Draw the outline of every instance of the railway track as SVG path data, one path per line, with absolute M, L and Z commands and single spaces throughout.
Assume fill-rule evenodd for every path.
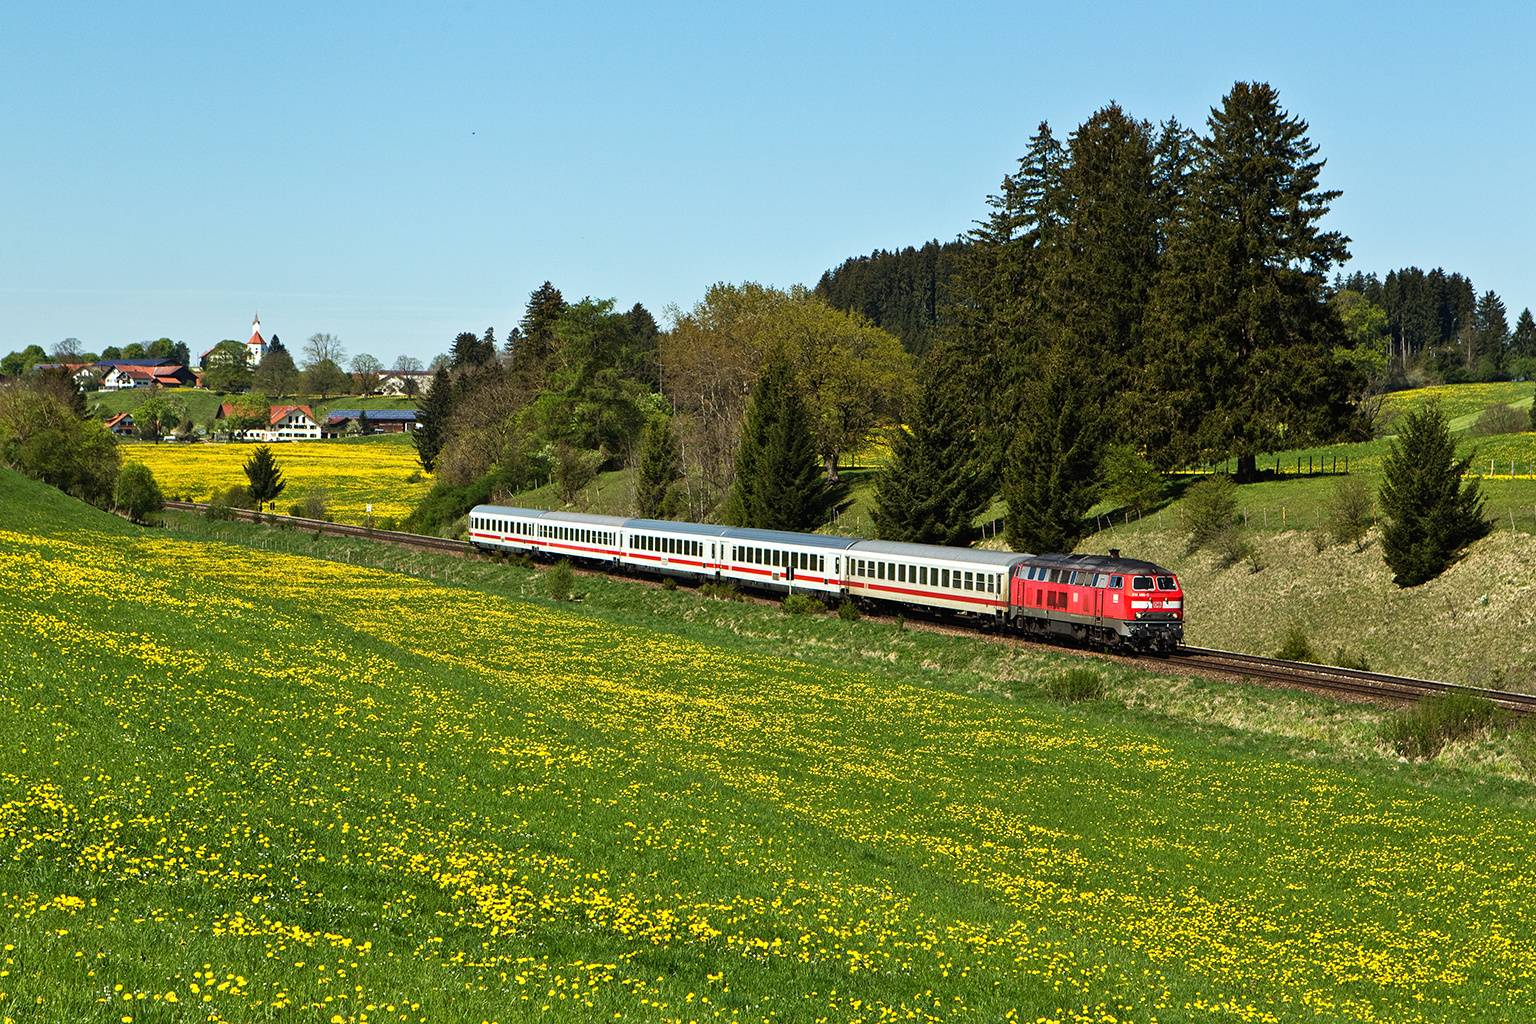
M 230 509 L 235 519 L 244 522 L 284 524 L 294 530 L 320 533 L 336 537 L 353 537 L 443 554 L 465 556 L 474 553 L 469 545 L 462 541 L 334 523 L 297 517 L 257 512 L 243 509 Z M 208 506 L 203 503 L 166 501 L 164 508 L 202 514 Z
M 1326 694 L 1352 701 L 1404 706 L 1430 695 L 1458 691 L 1481 696 L 1518 715 L 1536 714 L 1536 695 L 1463 687 L 1440 682 L 1330 666 L 1293 662 L 1213 649 L 1185 647 L 1173 655 L 1133 657 L 1114 656 L 1116 660 L 1145 667 L 1164 666 L 1180 672 L 1228 681 L 1257 683 L 1272 688 L 1291 688 Z M 465 542 L 421 535 L 232 509 L 235 518 L 243 521 L 284 523 L 294 530 L 315 531 L 338 537 L 352 537 L 459 557 L 478 557 L 478 552 Z M 982 638 L 995 642 L 1056 649 L 1061 647 L 999 632 L 982 633 L 951 620 L 918 613 L 904 616 L 906 627 Z M 206 504 L 167 501 L 165 508 L 200 513 L 207 508 Z M 576 570 L 582 574 L 636 580 L 634 575 L 608 573 L 588 565 Z M 894 621 L 897 615 L 875 613 L 871 618 Z M 774 603 L 765 597 L 761 603 Z

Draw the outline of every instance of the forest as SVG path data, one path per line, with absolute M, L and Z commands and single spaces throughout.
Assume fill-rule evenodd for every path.
M 1265 452 L 1374 436 L 1380 394 L 1427 383 L 1524 378 L 1536 368 L 1536 328 L 1526 310 L 1511 331 L 1503 302 L 1461 274 L 1413 269 L 1343 275 L 1350 239 L 1319 224 L 1341 193 L 1326 188 L 1319 148 L 1269 84 L 1239 82 L 1213 107 L 1201 133 L 1170 119 L 1154 124 L 1109 103 L 1064 137 L 1042 122 L 973 227 L 957 239 L 853 258 L 823 274 L 814 289 L 719 283 L 691 307 L 663 310 L 665 329 L 640 305 L 626 312 L 592 298 L 569 304 L 550 282 L 531 295 L 522 320 L 498 347 L 493 331 L 461 334 L 423 405 L 422 459 L 439 477 L 415 525 L 440 528 L 479 502 L 551 480 L 574 506 L 599 470 L 636 467 L 636 512 L 644 515 L 814 529 L 831 510 L 844 455 L 883 436 L 892 453 L 877 485 L 876 527 L 888 539 L 958 544 L 974 541 L 976 515 L 1002 498 L 1009 543 L 1034 550 L 1069 550 L 1083 534 L 1085 511 L 1107 495 L 1133 507 L 1149 479 L 1178 468 L 1231 459 L 1239 480 L 1254 479 Z

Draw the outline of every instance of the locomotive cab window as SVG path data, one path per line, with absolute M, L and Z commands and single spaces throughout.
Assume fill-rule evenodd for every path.
M 1179 589 L 1175 578 L 1171 576 L 1159 576 L 1156 581 L 1158 590 L 1163 591 L 1173 591 Z
M 1123 589 L 1123 577 L 1117 575 L 1112 577 L 1111 575 L 1109 585 L 1110 589 L 1118 590 Z
M 1145 591 L 1152 590 L 1154 585 L 1152 577 L 1148 576 L 1135 576 L 1132 580 L 1132 590 Z

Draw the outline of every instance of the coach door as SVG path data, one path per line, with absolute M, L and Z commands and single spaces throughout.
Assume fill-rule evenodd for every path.
M 1096 625 L 1103 625 L 1103 608 L 1105 591 L 1103 587 L 1107 581 L 1103 575 L 1099 575 L 1094 579 L 1093 598 L 1093 607 L 1094 621 Z

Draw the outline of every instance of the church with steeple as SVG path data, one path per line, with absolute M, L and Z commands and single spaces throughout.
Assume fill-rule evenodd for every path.
M 247 343 L 248 349 L 248 365 L 253 367 L 258 366 L 267 351 L 267 343 L 261 332 L 261 326 L 258 315 L 253 315 L 252 333 Z

